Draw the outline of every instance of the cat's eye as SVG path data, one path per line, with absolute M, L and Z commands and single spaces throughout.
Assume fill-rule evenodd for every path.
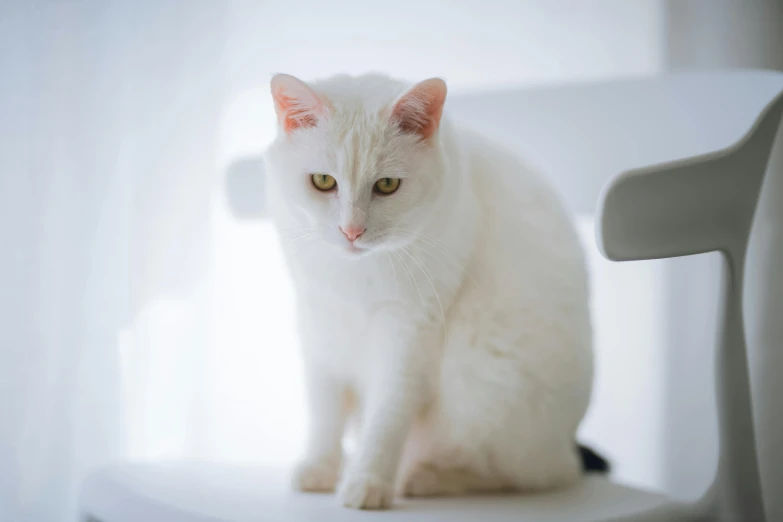
M 335 188 L 337 184 L 336 180 L 331 176 L 327 174 L 313 174 L 311 177 L 313 185 L 319 190 L 324 191 L 329 191 Z
M 375 183 L 374 188 L 375 192 L 385 195 L 389 195 L 395 192 L 399 188 L 401 180 L 398 178 L 382 178 Z

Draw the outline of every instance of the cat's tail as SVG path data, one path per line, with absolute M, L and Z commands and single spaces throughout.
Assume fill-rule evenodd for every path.
M 587 473 L 595 473 L 608 474 L 610 471 L 610 464 L 605 458 L 586 446 L 579 444 L 578 448 L 582 464 L 583 471 Z

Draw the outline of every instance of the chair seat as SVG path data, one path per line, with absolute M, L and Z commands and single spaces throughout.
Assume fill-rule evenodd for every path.
M 288 473 L 282 470 L 197 463 L 129 463 L 115 465 L 93 473 L 84 482 L 80 500 L 81 511 L 86 519 L 104 522 L 198 522 L 217 521 L 240 522 L 261 520 L 339 522 L 367 521 L 368 513 L 341 508 L 333 495 L 299 493 L 289 490 Z M 629 517 L 667 506 L 670 502 L 663 496 L 615 484 L 605 478 L 590 476 L 571 489 L 540 495 L 506 495 L 436 499 L 398 500 L 391 511 L 369 515 L 404 521 L 523 521 L 596 521 L 619 517 Z

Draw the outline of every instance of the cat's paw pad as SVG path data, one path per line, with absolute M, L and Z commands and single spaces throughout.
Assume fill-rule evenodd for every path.
M 394 495 L 394 487 L 388 482 L 375 475 L 351 475 L 342 483 L 338 494 L 340 502 L 346 507 L 357 509 L 367 509 L 371 510 L 386 509 L 391 506 Z
M 296 490 L 310 492 L 333 492 L 339 479 L 339 463 L 334 460 L 327 460 L 311 461 L 307 460 L 300 463 L 295 469 L 292 478 L 292 487 Z

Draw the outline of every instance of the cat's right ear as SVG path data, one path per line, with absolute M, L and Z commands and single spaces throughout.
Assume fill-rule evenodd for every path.
M 327 107 L 323 100 L 306 84 L 293 76 L 285 74 L 276 74 L 271 81 L 271 90 L 279 123 L 285 132 L 289 134 L 299 129 L 315 127 L 320 119 L 324 118 L 327 114 Z

